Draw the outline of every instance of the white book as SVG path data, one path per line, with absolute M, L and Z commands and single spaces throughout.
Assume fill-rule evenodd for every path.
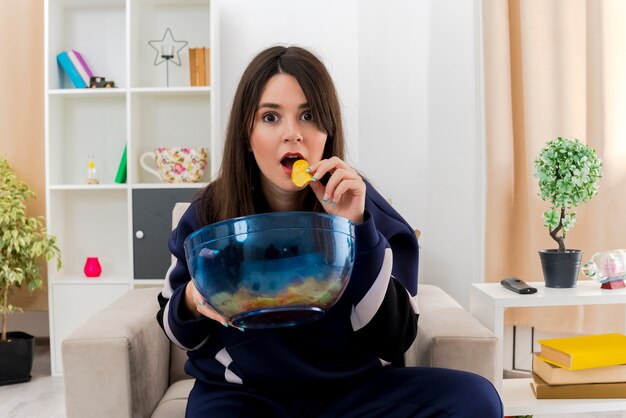
M 85 83 L 88 88 L 90 85 L 90 77 L 85 70 L 80 61 L 73 50 L 71 50 L 67 52 L 67 54 L 74 66 Z

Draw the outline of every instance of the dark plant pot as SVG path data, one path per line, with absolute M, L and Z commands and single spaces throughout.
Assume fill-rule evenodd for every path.
M 571 288 L 576 287 L 583 251 L 574 249 L 559 253 L 557 249 L 551 249 L 549 250 L 540 250 L 539 254 L 541 261 L 545 283 L 546 287 L 553 288 Z
M 35 348 L 35 339 L 33 336 L 23 332 L 7 332 L 7 341 L 0 341 L 0 386 L 10 384 L 26 382 L 30 380 Z

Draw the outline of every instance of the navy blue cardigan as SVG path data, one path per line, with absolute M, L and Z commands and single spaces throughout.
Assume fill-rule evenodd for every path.
M 418 245 L 413 229 L 370 184 L 366 182 L 367 186 L 364 222 L 356 227 L 356 255 L 351 279 L 341 298 L 320 320 L 303 325 L 285 328 L 238 331 L 205 317 L 191 319 L 184 305 L 185 286 L 190 279 L 183 248 L 184 239 L 202 226 L 197 216 L 198 201 L 192 203 L 171 235 L 168 247 L 177 260 L 169 269 L 159 300 L 161 308 L 157 316 L 159 323 L 171 341 L 189 352 L 185 369 L 188 374 L 209 384 L 224 385 L 245 385 L 251 388 L 269 390 L 286 396 L 291 393 L 301 393 L 308 388 L 335 390 L 400 358 L 413 342 L 417 332 L 417 306 L 409 296 L 417 293 Z

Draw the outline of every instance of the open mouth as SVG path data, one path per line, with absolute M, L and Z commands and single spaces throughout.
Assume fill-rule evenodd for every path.
M 298 153 L 286 153 L 283 157 L 280 162 L 282 166 L 284 171 L 289 175 L 291 175 L 294 163 L 300 159 L 304 159 L 302 155 Z

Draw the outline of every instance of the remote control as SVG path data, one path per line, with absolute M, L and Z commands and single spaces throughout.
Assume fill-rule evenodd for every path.
M 506 288 L 514 292 L 521 294 L 532 294 L 537 292 L 536 288 L 530 286 L 526 283 L 520 279 L 513 277 L 509 277 L 501 280 L 501 284 Z

